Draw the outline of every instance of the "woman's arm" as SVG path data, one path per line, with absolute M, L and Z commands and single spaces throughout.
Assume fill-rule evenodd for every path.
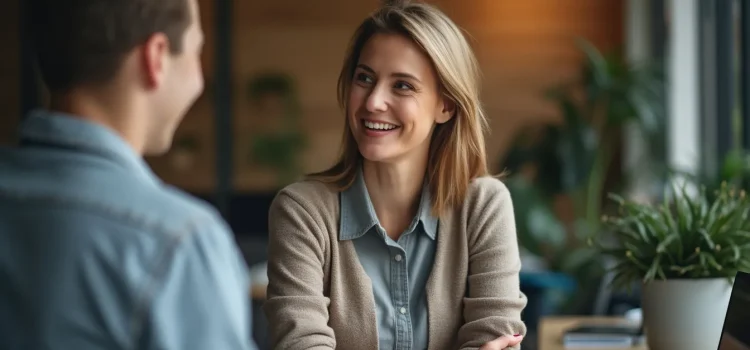
M 460 329 L 458 335 L 459 346 L 463 349 L 475 349 L 501 336 L 525 335 L 527 329 L 521 319 L 521 313 L 527 302 L 526 298 L 520 291 L 519 273 L 521 267 L 519 249 L 516 234 L 514 214 L 510 194 L 506 186 L 495 178 L 481 178 L 474 181 L 467 197 L 468 220 L 467 227 L 469 253 L 468 294 L 464 301 L 464 324 Z
M 333 330 L 328 325 L 328 309 L 329 299 L 324 294 L 325 234 L 322 233 L 323 227 L 298 200 L 283 190 L 273 201 L 269 214 L 269 257 L 268 272 L 269 282 L 266 301 L 264 308 L 269 324 L 270 341 L 274 349 L 335 349 L 336 344 Z

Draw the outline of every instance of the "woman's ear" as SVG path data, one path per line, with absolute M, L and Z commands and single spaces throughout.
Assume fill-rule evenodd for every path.
M 442 109 L 436 119 L 436 123 L 442 124 L 448 121 L 455 116 L 456 112 L 456 103 L 450 98 L 445 95 L 442 99 Z

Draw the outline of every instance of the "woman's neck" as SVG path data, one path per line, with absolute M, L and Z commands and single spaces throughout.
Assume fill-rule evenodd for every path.
M 401 234 L 410 224 L 418 209 L 425 176 L 426 165 L 419 162 L 408 162 L 388 163 L 372 162 L 365 160 L 363 164 L 363 175 L 369 195 L 377 216 L 381 224 L 391 238 L 397 241 Z

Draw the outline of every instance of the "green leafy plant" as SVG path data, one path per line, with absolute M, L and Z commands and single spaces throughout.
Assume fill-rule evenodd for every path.
M 616 216 L 602 218 L 603 222 L 615 236 L 617 244 L 612 248 L 605 248 L 600 242 L 596 242 L 603 254 L 613 257 L 617 263 L 613 269 L 614 275 L 613 284 L 618 287 L 628 287 L 639 281 L 646 283 L 656 280 L 710 278 L 733 278 L 738 270 L 750 270 L 750 201 L 745 191 L 723 183 L 712 196 L 708 196 L 704 186 L 694 196 L 686 188 L 687 181 L 679 188 L 672 182 L 672 197 L 659 204 L 640 203 L 628 200 L 616 195 L 609 196 L 620 206 Z
M 513 174 L 507 183 L 514 198 L 519 239 L 524 249 L 534 255 L 541 257 L 550 270 L 574 274 L 589 274 L 579 270 L 600 267 L 589 262 L 598 255 L 585 244 L 587 238 L 598 234 L 601 228 L 599 220 L 604 209 L 605 194 L 621 184 L 611 182 L 616 156 L 621 143 L 620 135 L 625 125 L 632 124 L 639 128 L 650 142 L 647 154 L 651 156 L 639 170 L 655 169 L 664 163 L 664 137 L 665 115 L 664 80 L 659 64 L 634 64 L 626 62 L 620 55 L 604 55 L 589 42 L 582 40 L 577 42 L 584 59 L 580 74 L 573 82 L 566 82 L 547 91 L 546 97 L 557 106 L 561 116 L 561 122 L 528 128 L 519 133 L 511 149 L 500 163 Z M 561 198 L 572 206 L 572 220 L 562 220 L 555 205 Z
M 750 154 L 747 150 L 739 149 L 735 149 L 726 154 L 719 165 L 719 167 L 713 174 L 708 172 L 702 176 L 698 177 L 699 181 L 709 184 L 709 189 L 714 188 L 719 188 L 720 185 L 725 182 L 735 187 L 747 190 L 750 189 Z

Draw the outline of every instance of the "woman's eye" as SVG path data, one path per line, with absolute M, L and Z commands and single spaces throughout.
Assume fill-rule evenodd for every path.
M 369 76 L 368 75 L 363 73 L 359 73 L 356 77 L 356 80 L 363 83 L 370 84 L 373 82 L 373 79 Z
M 411 85 L 404 82 L 399 82 L 394 85 L 394 87 L 395 89 L 400 90 L 413 90 L 413 88 Z

